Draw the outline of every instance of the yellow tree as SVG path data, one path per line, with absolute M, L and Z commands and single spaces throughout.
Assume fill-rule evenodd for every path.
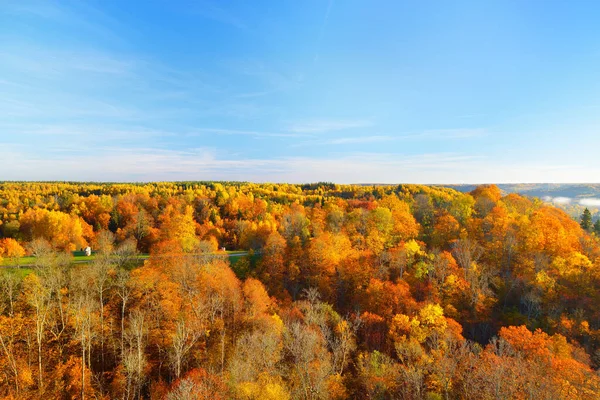
M 160 235 L 163 240 L 172 240 L 177 241 L 185 252 L 190 252 L 198 245 L 199 241 L 196 235 L 196 223 L 193 216 L 193 208 L 190 206 L 186 206 L 183 213 L 181 213 L 175 209 L 172 205 L 168 205 L 160 219 L 161 222 Z
M 25 256 L 25 250 L 15 239 L 9 238 L 4 239 L 0 240 L 0 254 L 4 253 L 4 256 L 10 260 L 13 265 L 18 266 L 21 257 Z

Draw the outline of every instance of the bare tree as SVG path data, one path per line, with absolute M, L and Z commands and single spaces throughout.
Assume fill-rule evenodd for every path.
M 326 382 L 328 377 L 333 371 L 331 363 L 331 356 L 327 351 L 325 342 L 320 332 L 298 322 L 293 322 L 287 329 L 284 335 L 284 344 L 286 351 L 292 360 L 291 380 L 296 382 L 297 397 L 307 400 L 327 398 L 327 387 Z
M 434 249 L 433 254 L 433 259 L 431 264 L 431 268 L 429 273 L 432 283 L 438 291 L 441 289 L 447 278 L 450 273 L 449 262 L 447 258 L 442 256 L 441 252 L 437 249 Z
M 14 306 L 18 296 L 20 292 L 21 280 L 14 274 L 4 270 L 0 272 L 0 312 L 4 307 L 8 307 L 8 312 L 11 317 L 14 315 Z
M 147 331 L 146 317 L 144 313 L 136 310 L 130 315 L 129 324 L 125 336 L 127 344 L 122 362 L 127 376 L 127 385 L 125 393 L 125 399 L 141 398 L 141 394 L 145 379 L 145 369 L 147 361 L 146 359 L 145 350 Z
M 188 353 L 194 346 L 203 334 L 203 331 L 190 326 L 189 322 L 182 318 L 181 318 L 176 322 L 175 331 L 172 341 L 171 354 L 171 360 L 176 378 L 181 377 L 182 367 Z
M 88 270 L 90 275 L 91 281 L 95 289 L 98 306 L 100 313 L 100 333 L 101 361 L 102 369 L 104 369 L 105 362 L 104 358 L 105 334 L 104 308 L 105 296 L 106 291 L 110 288 L 111 280 L 111 272 L 114 267 L 110 262 L 109 257 L 102 257 L 97 259 L 92 263 L 90 265 Z
M 113 253 L 115 240 L 115 235 L 111 232 L 107 230 L 103 230 L 98 232 L 96 236 L 96 248 L 98 252 L 101 256 L 107 256 Z
M 177 384 L 176 388 L 167 395 L 166 400 L 193 400 L 197 399 L 197 393 L 199 390 L 198 384 L 196 384 L 193 380 L 189 379 L 183 379 Z
M 45 334 L 45 329 L 49 314 L 51 296 L 51 292 L 47 286 L 43 283 L 41 278 L 35 274 L 31 274 L 25 279 L 24 288 L 27 303 L 33 308 L 35 321 L 35 337 L 37 345 L 38 355 L 38 386 L 40 394 L 43 393 L 44 384 L 43 380 L 42 347 Z
M 266 329 L 257 329 L 252 332 L 243 334 L 238 340 L 229 363 L 229 376 L 234 386 L 242 382 L 255 382 L 259 380 L 261 375 L 266 375 L 270 377 L 279 377 L 282 373 L 280 362 L 282 359 L 282 353 L 281 349 L 282 341 L 281 334 L 271 327 L 263 327 Z
M 128 239 L 115 248 L 112 253 L 111 257 L 113 261 L 118 267 L 123 268 L 130 268 L 137 259 L 138 254 L 136 241 L 132 239 Z
M 18 369 L 14 346 L 15 342 L 14 309 L 14 304 L 19 293 L 20 289 L 20 280 L 12 273 L 2 271 L 0 274 L 0 322 L 0 344 L 8 362 L 9 367 L 14 378 L 16 395 L 19 396 L 19 388 Z M 6 308 L 8 311 L 9 318 L 4 317 L 4 311 Z M 6 334 L 2 331 L 2 326 L 6 326 L 8 330 Z
M 36 238 L 30 242 L 26 246 L 28 250 L 35 258 L 34 266 L 39 267 L 39 262 L 50 255 L 53 252 L 52 247 L 49 242 L 44 239 L 40 238 Z
M 53 252 L 47 254 L 41 263 L 43 266 L 39 268 L 39 273 L 48 288 L 50 292 L 51 300 L 50 298 L 51 314 L 58 316 L 50 320 L 49 330 L 53 337 L 52 339 L 59 344 L 59 353 L 62 354 L 64 347 L 63 335 L 68 325 L 69 315 L 68 308 L 68 304 L 70 297 L 66 295 L 67 290 L 65 290 L 69 284 L 69 273 L 71 257 L 63 253 L 59 254 Z
M 115 276 L 113 283 L 115 291 L 113 292 L 119 297 L 121 304 L 120 323 L 121 327 L 120 332 L 120 346 L 121 356 L 123 356 L 124 348 L 125 320 L 127 306 L 133 290 L 130 279 L 130 275 L 129 271 L 119 267 Z
M 452 252 L 457 262 L 461 268 L 466 271 L 472 267 L 472 264 L 477 262 L 483 253 L 483 249 L 474 241 L 465 237 L 464 239 L 460 239 L 455 242 Z
M 482 265 L 477 264 L 484 250 L 474 241 L 467 238 L 456 240 L 453 250 L 453 254 L 458 264 L 463 270 L 465 279 L 470 285 L 470 298 L 471 306 L 475 307 L 481 295 L 490 295 L 489 284 L 491 277 L 490 271 Z
M 91 345 L 94 333 L 94 327 L 96 316 L 97 304 L 94 298 L 94 290 L 93 286 L 90 282 L 89 274 L 82 270 L 78 270 L 73 274 L 72 283 L 72 293 L 71 309 L 72 319 L 74 323 L 77 340 L 80 342 L 81 350 L 81 364 L 82 369 L 81 374 L 81 396 L 83 400 L 85 396 L 85 378 L 86 363 L 88 369 L 91 369 Z
M 345 320 L 341 320 L 337 325 L 333 336 L 329 341 L 329 346 L 332 351 L 332 361 L 334 372 L 341 375 L 348 364 L 351 355 L 356 349 L 356 343 L 355 334 L 358 327 Z

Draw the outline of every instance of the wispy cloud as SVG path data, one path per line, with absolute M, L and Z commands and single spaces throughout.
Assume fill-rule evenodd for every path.
M 547 202 L 551 202 L 557 204 L 565 205 L 566 204 L 570 204 L 572 201 L 572 199 L 568 197 L 556 197 L 546 196 L 541 199 Z
M 247 27 L 245 23 L 237 16 L 232 12 L 222 7 L 222 3 L 217 4 L 216 2 L 204 0 L 197 2 L 193 2 L 191 6 L 186 7 L 185 11 L 194 13 L 208 19 L 221 23 L 232 26 L 236 28 L 245 30 Z
M 117 75 L 124 75 L 132 72 L 136 66 L 136 61 L 130 58 L 116 57 L 110 53 L 85 49 L 78 50 L 50 49 L 46 47 L 33 46 L 23 43 L 16 45 L 0 47 L 0 55 L 3 61 L 3 68 L 11 68 L 24 73 L 35 74 L 40 77 L 52 78 L 58 75 L 69 75 L 78 72 Z
M 359 144 L 377 143 L 397 140 L 394 136 L 378 135 L 369 135 L 367 136 L 360 136 L 342 137 L 330 139 L 320 139 L 308 140 L 292 144 L 290 147 L 304 147 L 308 146 L 331 145 Z
M 414 135 L 417 137 L 429 138 L 452 139 L 457 139 L 472 138 L 484 136 L 487 134 L 487 130 L 480 128 L 461 128 L 457 129 L 441 129 L 427 130 L 420 134 Z
M 266 90 L 264 91 L 251 92 L 245 93 L 240 93 L 233 96 L 236 98 L 255 98 L 264 96 L 275 93 L 278 91 L 276 90 Z
M 600 207 L 600 199 L 596 198 L 584 198 L 586 199 L 580 199 L 578 203 L 584 206 L 599 207 Z
M 345 144 L 366 143 L 382 142 L 394 140 L 393 136 L 375 135 L 371 136 L 346 137 L 328 140 L 326 144 Z
M 255 58 L 244 58 L 239 59 L 223 61 L 223 66 L 232 73 L 244 77 L 247 85 L 250 87 L 257 87 L 261 90 L 252 90 L 252 92 L 275 92 L 286 91 L 298 88 L 301 84 L 303 80 L 303 75 L 296 68 L 281 62 L 277 63 L 269 62 L 263 59 Z
M 313 58 L 313 63 L 316 63 L 318 61 L 322 38 L 329 20 L 329 19 L 335 0 L 329 0 L 327 6 L 323 21 L 320 27 L 317 39 L 316 49 L 315 54 Z
M 127 25 L 121 24 L 92 5 L 91 2 L 70 2 L 68 5 L 54 0 L 6 0 L 2 5 L 0 13 L 21 17 L 29 17 L 48 20 L 58 24 L 71 27 L 83 32 L 115 41 L 121 41 L 121 37 L 115 33 L 115 28 L 122 30 L 131 30 Z
M 191 132 L 185 133 L 185 136 L 200 136 L 208 134 L 227 135 L 233 136 L 234 135 L 248 136 L 259 137 L 301 137 L 302 135 L 297 134 L 293 133 L 279 132 L 269 132 L 249 130 L 224 129 L 218 128 L 194 128 Z
M 47 118 L 53 120 L 62 119 L 66 121 L 86 117 L 103 117 L 112 120 L 152 120 L 179 117 L 183 114 L 194 115 L 206 114 L 221 115 L 251 115 L 256 112 L 253 106 L 246 107 L 242 104 L 223 103 L 224 92 L 210 82 L 210 77 L 202 75 L 199 71 L 187 72 L 167 67 L 158 61 L 134 54 L 125 55 L 97 48 L 64 47 L 60 49 L 50 46 L 33 45 L 25 42 L 0 45 L 0 56 L 3 61 L 0 65 L 1 86 L 4 90 L 0 101 L 3 111 L 1 118 Z
M 234 157 L 210 148 L 199 148 L 183 151 L 141 147 L 124 149 L 120 147 L 96 147 L 83 154 L 70 147 L 45 149 L 44 157 L 38 156 L 34 150 L 15 145 L 0 146 L 0 157 L 17 167 L 5 173 L 1 179 L 15 180 L 26 179 L 55 180 L 109 180 L 113 181 L 209 179 L 301 182 L 327 179 L 339 182 L 397 182 L 418 181 L 414 172 L 419 170 L 430 178 L 439 170 L 458 170 L 470 167 L 479 157 L 451 154 L 426 154 L 415 156 L 391 154 L 356 153 L 348 155 L 342 154 L 325 158 L 307 157 L 284 157 L 271 159 Z
M 72 124 L 13 124 L 0 122 L 0 141 L 15 145 L 25 142 L 35 144 L 40 152 L 52 148 L 77 148 L 80 154 L 90 154 L 96 148 L 104 146 L 109 143 L 115 146 L 119 146 L 125 151 L 132 146 L 138 146 L 145 143 L 161 143 L 166 140 L 174 138 L 176 134 L 171 131 L 131 125 L 127 126 L 117 126 L 88 123 Z
M 414 134 L 358 135 L 333 138 L 323 138 L 315 135 L 324 132 L 333 132 L 360 128 L 364 127 L 367 128 L 373 125 L 368 121 L 345 121 L 322 121 L 293 126 L 287 129 L 294 132 L 302 132 L 312 137 L 308 140 L 303 141 L 291 145 L 291 147 L 300 147 L 318 145 L 329 145 L 360 144 L 409 140 L 425 141 L 430 140 L 449 140 L 473 138 L 486 135 L 486 129 L 455 129 L 429 130 L 419 133 Z
M 582 206 L 589 207 L 600 208 L 600 199 L 596 198 L 586 198 L 576 199 L 568 197 L 556 197 L 546 196 L 541 199 L 545 201 L 551 203 L 564 205 L 569 204 L 574 204 L 572 203 L 578 204 Z
M 316 120 L 296 123 L 289 126 L 287 130 L 299 133 L 321 133 L 325 132 L 338 131 L 369 127 L 374 124 L 368 120 L 345 120 L 341 119 L 339 120 Z
M 192 180 L 235 180 L 291 182 L 333 181 L 343 183 L 476 183 L 503 182 L 512 183 L 525 181 L 534 182 L 568 182 L 574 174 L 590 181 L 599 176 L 600 171 L 577 167 L 558 169 L 553 166 L 527 163 L 512 163 L 499 168 L 497 163 L 485 157 L 458 153 L 434 153 L 410 155 L 395 153 L 331 153 L 324 157 L 308 156 L 285 156 L 273 158 L 252 158 L 242 153 L 232 153 L 210 147 L 199 147 L 188 150 L 167 150 L 162 148 L 139 146 L 91 146 L 83 151 L 71 146 L 60 146 L 44 148 L 5 143 L 0 139 L 0 159 L 12 168 L 3 170 L 0 179 L 13 180 L 94 180 L 107 181 Z M 581 204 L 598 204 L 592 198 Z

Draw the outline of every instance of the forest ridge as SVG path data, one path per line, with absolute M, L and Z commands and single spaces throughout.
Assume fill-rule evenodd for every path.
M 465 194 L 450 188 L 419 185 L 272 184 L 196 182 L 129 184 L 0 182 L 0 362 L 0 398 L 13 399 L 477 399 L 597 399 L 600 395 L 600 244 L 588 214 L 581 225 L 563 211 L 541 201 L 502 191 L 495 185 L 482 185 Z M 74 261 L 72 253 L 89 245 L 96 253 L 87 262 Z M 229 257 L 222 248 L 244 252 L 242 257 Z

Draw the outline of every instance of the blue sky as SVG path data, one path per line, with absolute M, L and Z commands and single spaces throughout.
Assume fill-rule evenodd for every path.
M 355 183 L 599 182 L 600 174 L 600 1 L 310 1 L 56 1 L 0 0 L 0 180 L 87 180 L 106 181 L 191 180 L 238 180 L 288 182 L 328 181 Z

